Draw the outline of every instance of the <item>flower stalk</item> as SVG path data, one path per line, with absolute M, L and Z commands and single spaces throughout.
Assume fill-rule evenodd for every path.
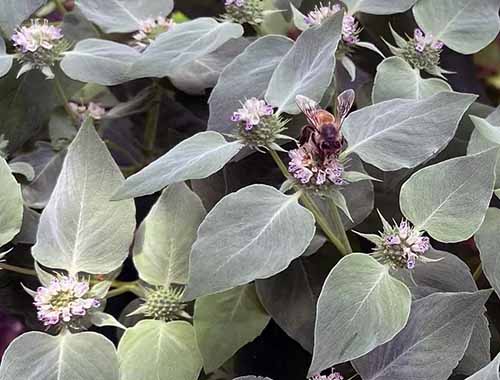
M 347 248 L 339 239 L 334 232 L 330 227 L 328 222 L 326 218 L 321 211 L 312 198 L 307 192 L 302 192 L 301 199 L 307 209 L 312 212 L 314 216 L 316 221 L 325 234 L 332 244 L 334 244 L 340 253 L 344 256 L 350 253 L 351 249 L 349 244 Z M 284 176 L 285 178 L 289 178 L 289 173 L 286 166 L 281 159 L 278 154 L 275 150 L 269 149 L 270 154 Z M 340 217 L 338 217 L 338 221 L 341 225 Z M 348 241 L 346 235 L 345 239 Z M 335 219 L 334 215 L 332 219 Z

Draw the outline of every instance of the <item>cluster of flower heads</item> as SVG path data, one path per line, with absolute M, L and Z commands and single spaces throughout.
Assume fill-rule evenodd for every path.
M 91 101 L 88 105 L 78 104 L 74 102 L 69 102 L 68 104 L 73 113 L 78 117 L 80 121 L 83 121 L 86 117 L 90 117 L 95 120 L 100 120 L 106 113 L 105 108 L 98 104 Z
M 167 287 L 159 286 L 159 287 L 148 289 L 144 289 L 145 297 L 143 298 L 144 302 L 139 308 L 129 315 L 142 314 L 153 319 L 158 320 L 170 321 L 184 317 L 186 304 L 182 302 L 182 297 L 183 291 L 181 288 Z
M 332 368 L 330 373 L 327 375 L 316 374 L 309 378 L 309 380 L 344 380 L 344 378 L 340 373 L 335 371 L 334 368 Z
M 299 147 L 289 152 L 290 160 L 288 170 L 302 185 L 321 186 L 327 184 L 331 184 L 339 186 L 348 183 L 343 179 L 344 169 L 344 164 L 334 155 L 326 155 L 321 152 L 317 145 L 310 141 L 303 144 Z
M 328 5 L 323 5 L 321 2 L 320 5 L 306 15 L 304 19 L 305 23 L 310 26 L 314 26 L 321 25 L 324 20 L 343 10 L 342 6 L 339 4 L 334 4 L 328 3 Z M 359 42 L 359 34 L 361 30 L 358 22 L 354 16 L 345 14 L 343 18 L 342 39 L 343 44 L 347 47 L 351 47 Z
M 55 62 L 61 58 L 61 54 L 70 47 L 69 43 L 64 40 L 61 28 L 49 24 L 48 20 L 33 19 L 30 26 L 22 26 L 17 29 L 12 37 L 12 41 L 18 52 L 18 58 L 23 64 L 18 76 L 33 69 L 38 69 L 42 71 L 47 78 L 53 78 L 54 75 L 51 69 Z
M 413 38 L 408 41 L 406 46 L 401 53 L 402 57 L 414 67 L 418 69 L 431 70 L 435 67 L 439 66 L 441 52 L 444 46 L 443 42 L 436 39 L 430 34 L 426 34 L 419 28 L 415 29 Z
M 84 316 L 92 310 L 100 306 L 100 301 L 89 294 L 89 283 L 86 281 L 81 281 L 74 277 L 70 276 L 60 276 L 51 280 L 50 284 L 46 287 L 39 287 L 34 297 L 34 303 L 38 312 L 38 319 L 43 322 L 45 326 L 52 326 L 61 323 L 70 324 L 76 320 Z
M 247 144 L 253 146 L 271 146 L 277 138 L 282 137 L 280 134 L 285 128 L 286 121 L 284 121 L 275 114 L 272 106 L 268 104 L 263 100 L 253 97 L 241 103 L 241 108 L 234 112 L 230 120 L 238 124 L 239 128 L 239 134 L 237 137 Z
M 429 238 L 422 236 L 422 232 L 410 226 L 409 221 L 402 220 L 398 226 L 396 223 L 392 226 L 380 215 L 383 225 L 383 231 L 378 235 L 361 235 L 367 238 L 375 244 L 372 254 L 372 256 L 382 263 L 387 263 L 396 268 L 402 268 L 413 269 L 417 261 L 433 261 L 422 256 L 431 248 Z
M 156 18 L 149 18 L 145 20 L 140 23 L 140 29 L 133 36 L 134 41 L 134 45 L 137 49 L 142 51 L 150 44 L 161 34 L 168 31 L 175 25 L 174 21 L 166 17 L 159 16 Z
M 237 22 L 241 24 L 260 25 L 263 21 L 264 9 L 264 5 L 262 0 L 225 0 L 225 14 L 223 14 L 222 18 L 227 21 Z

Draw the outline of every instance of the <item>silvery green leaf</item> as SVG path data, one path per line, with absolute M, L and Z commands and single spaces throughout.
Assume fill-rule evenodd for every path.
M 349 75 L 352 82 L 353 81 L 356 79 L 356 67 L 354 63 L 349 57 L 345 56 L 344 56 L 342 57 L 341 57 L 340 61 L 342 65 Z
M 90 313 L 90 320 L 93 325 L 100 327 L 106 327 L 104 326 L 115 327 L 121 329 L 126 330 L 126 327 L 118 321 L 117 321 L 115 317 L 107 313 L 96 311 L 94 312 Z
M 302 33 L 293 46 L 278 65 L 271 78 L 265 97 L 268 102 L 278 108 L 279 113 L 285 112 L 291 114 L 298 114 L 300 111 L 295 101 L 296 95 L 303 95 L 319 102 L 332 81 L 335 67 L 335 58 L 334 54 L 341 37 L 342 21 L 342 14 L 340 13 L 326 20 L 318 27 L 310 28 Z
M 293 41 L 283 36 L 268 35 L 260 38 L 249 46 L 224 69 L 209 99 L 210 114 L 208 124 L 208 129 L 218 131 L 222 133 L 229 133 L 234 127 L 231 117 L 236 110 L 241 107 L 241 102 L 250 97 L 263 98 L 274 70 L 283 57 L 293 45 Z
M 214 87 L 218 80 L 221 73 L 225 68 L 229 64 L 248 47 L 251 42 L 249 38 L 230 39 L 223 45 L 212 53 L 207 54 L 188 64 L 175 69 L 175 71 L 170 74 L 170 78 L 175 87 L 189 94 L 199 95 L 204 94 L 206 89 Z
M 425 79 L 421 77 L 419 69 L 414 69 L 402 58 L 393 56 L 385 59 L 377 68 L 377 72 L 373 88 L 372 97 L 373 103 L 377 103 L 392 99 L 400 98 L 407 99 L 423 99 L 444 91 L 452 91 L 451 86 L 446 82 L 440 79 L 434 78 Z
M 353 365 L 364 380 L 396 380 L 418 378 L 429 380 L 441 380 L 449 377 L 463 355 L 470 339 L 473 327 L 483 310 L 483 306 L 491 294 L 490 290 L 471 293 L 435 293 L 414 302 L 407 325 L 393 340 L 377 348 L 365 356 L 354 361 Z
M 86 332 L 74 334 L 66 333 L 55 336 L 39 332 L 28 332 L 15 339 L 4 354 L 0 369 L 0 379 L 21 379 L 32 380 L 36 379 L 53 380 L 120 380 L 117 356 L 113 343 L 100 334 L 92 332 Z
M 73 50 L 66 52 L 61 62 L 61 68 L 67 76 L 75 80 L 88 83 L 95 83 L 108 86 L 115 85 L 126 82 L 133 79 L 132 65 L 138 60 L 141 55 L 137 50 L 129 46 L 111 41 L 91 38 L 78 42 L 75 46 Z
M 13 33 L 16 27 L 32 15 L 36 10 L 44 5 L 48 0 L 3 0 L 0 3 L 0 31 L 6 36 L 10 37 Z
M 40 142 L 35 150 L 30 153 L 16 157 L 15 162 L 25 162 L 33 166 L 35 173 L 35 177 L 30 183 L 22 185 L 22 192 L 25 205 L 32 208 L 40 209 L 45 207 L 55 186 L 58 177 L 61 170 L 66 152 L 65 150 L 58 152 L 54 152 L 50 144 L 44 142 Z
M 493 126 L 487 119 L 480 118 L 471 114 L 470 117 L 475 127 L 482 137 L 486 139 L 490 142 L 496 145 L 500 145 L 500 127 Z
M 75 126 L 74 121 L 63 108 L 57 108 L 52 114 L 49 121 L 49 135 L 51 142 L 52 148 L 59 148 L 69 144 L 73 140 L 77 133 L 77 129 Z
M 96 298 L 100 299 L 104 299 L 106 296 L 112 284 L 112 281 L 108 281 L 104 280 L 106 281 L 100 281 L 91 287 L 90 292 L 91 295 Z
M 480 252 L 483 271 L 488 280 L 497 293 L 500 294 L 500 267 L 498 263 L 500 259 L 500 251 L 499 246 L 500 238 L 498 231 L 500 224 L 500 210 L 495 208 L 489 208 L 487 212 L 486 217 L 481 227 L 474 238 Z
M 189 282 L 184 295 L 185 299 L 193 299 L 201 295 L 212 294 L 251 282 L 256 279 L 267 278 L 285 269 L 292 261 L 304 252 L 312 239 L 315 231 L 314 218 L 310 212 L 298 203 L 298 193 L 288 197 L 272 187 L 264 185 L 252 185 L 224 197 L 210 212 L 198 230 L 198 237 L 192 248 L 190 263 Z M 238 270 L 245 267 L 244 271 Z
M 389 27 L 394 40 L 398 48 L 403 49 L 407 46 L 408 42 L 395 31 L 390 23 L 389 22 Z
M 429 263 L 418 262 L 412 271 L 403 270 L 397 271 L 396 275 L 400 279 L 409 287 L 415 299 L 422 298 L 436 292 L 474 292 L 478 290 L 476 283 L 468 266 L 460 259 L 456 256 L 447 252 L 433 249 L 425 253 L 425 257 L 436 261 Z M 477 320 L 473 330 L 471 338 L 466 351 L 455 372 L 462 374 L 469 375 L 475 372 L 490 362 L 490 345 L 491 335 L 488 320 L 484 313 L 487 309 L 483 307 L 483 315 Z
M 309 25 L 305 22 L 305 18 L 306 16 L 298 9 L 292 4 L 290 4 L 291 10 L 292 10 L 293 20 L 294 25 L 301 31 L 306 31 L 309 27 Z
M 409 9 L 413 6 L 417 0 L 392 0 L 389 2 L 386 0 L 344 0 L 343 3 L 347 6 L 349 14 L 353 14 L 357 12 L 361 12 L 366 13 L 380 15 L 385 15 L 404 12 Z
M 360 357 L 392 339 L 406 324 L 410 311 L 411 296 L 407 287 L 401 282 L 390 275 L 387 267 L 379 263 L 373 258 L 366 254 L 350 254 L 342 259 L 332 270 L 324 284 L 318 301 L 315 331 L 315 342 L 312 362 L 308 375 L 314 374 L 337 364 Z
M 372 51 L 376 53 L 383 58 L 384 60 L 385 56 L 374 44 L 368 42 L 360 41 L 356 43 L 355 42 L 355 46 L 364 48 Z
M 0 37 L 0 78 L 9 72 L 13 62 L 13 57 L 12 55 L 6 54 L 6 50 L 5 41 Z
M 500 380 L 499 372 L 500 368 L 500 354 L 498 354 L 493 361 L 473 375 L 464 380 Z
M 499 17 L 500 3 L 496 0 L 441 0 L 438 2 L 431 0 L 420 0 L 413 9 L 413 14 L 418 25 L 422 28 L 424 32 L 432 34 L 434 38 L 443 41 L 446 46 L 462 54 L 472 54 L 477 52 L 491 43 L 499 33 L 500 29 L 500 15 Z
M 29 164 L 25 162 L 13 162 L 9 164 L 10 169 L 13 174 L 17 174 L 23 176 L 28 182 L 33 180 L 35 176 L 35 172 L 33 167 Z
M 355 153 L 363 160 L 385 171 L 392 171 L 404 168 L 411 168 L 416 166 L 435 155 L 445 147 L 454 136 L 459 122 L 465 112 L 474 101 L 477 96 L 450 92 L 443 92 L 422 100 L 410 100 L 394 99 L 363 108 L 350 114 L 345 121 L 343 127 L 344 136 L 348 142 L 348 149 L 343 153 L 344 157 L 351 153 Z
M 120 364 L 121 380 L 173 380 L 190 380 L 197 379 L 202 367 L 202 358 L 197 346 L 193 327 L 189 323 L 182 321 L 167 322 L 156 320 L 142 320 L 133 327 L 126 330 L 118 345 L 118 353 Z
M 346 199 L 343 193 L 336 189 L 334 189 L 327 192 L 326 197 L 332 201 L 335 207 L 336 207 L 341 210 L 348 219 L 352 222 L 354 222 L 349 210 Z
M 15 244 L 23 244 L 34 245 L 36 242 L 36 236 L 39 224 L 40 214 L 34 210 L 28 207 L 24 206 L 23 209 L 23 217 L 22 222 L 21 231 L 17 234 L 12 242 Z
M 214 51 L 229 40 L 238 38 L 243 35 L 243 29 L 241 25 L 233 23 L 225 22 L 220 23 L 211 18 L 198 18 L 194 20 L 175 25 L 172 29 L 165 33 L 160 34 L 148 47 L 143 53 L 140 58 L 130 69 L 130 73 L 134 78 L 149 77 L 165 77 L 175 72 L 175 70 L 193 62 L 202 57 Z
M 268 323 L 270 318 L 261 305 L 256 293 L 255 285 L 250 284 L 237 287 L 221 293 L 198 298 L 195 303 L 193 321 L 197 342 L 203 358 L 204 368 L 206 373 L 212 372 L 218 368 L 234 355 L 239 349 L 259 336 Z
M 63 33 L 65 39 L 73 43 L 75 43 L 84 39 L 93 38 L 99 38 L 99 31 L 83 14 L 77 7 L 70 12 L 65 13 L 63 17 L 63 21 L 61 26 Z
M 354 183 L 367 180 L 370 181 L 380 181 L 380 180 L 367 174 L 368 173 L 353 171 L 347 171 L 343 174 L 342 178 L 349 182 L 350 183 Z
M 315 236 L 314 236 L 305 252 L 304 252 L 302 256 L 305 257 L 311 256 L 317 252 L 328 240 L 322 233 L 318 232 L 316 232 Z
M 37 277 L 41 284 L 46 287 L 50 285 L 51 281 L 57 277 L 42 268 L 39 263 L 35 261 L 34 263 L 34 267 L 37 274 Z
M 42 213 L 36 243 L 31 252 L 35 259 L 46 267 L 65 269 L 71 274 L 82 272 L 99 274 L 108 273 L 118 268 L 126 258 L 132 241 L 135 227 L 135 208 L 134 201 L 110 202 L 111 195 L 124 181 L 120 170 L 94 128 L 89 118 L 80 129 L 75 139 L 69 147 L 60 176 L 48 203 Z
M 78 7 L 86 17 L 88 19 L 99 26 L 105 33 L 125 33 L 135 31 L 141 29 L 141 22 L 149 18 L 164 17 L 170 14 L 174 6 L 174 0 L 110 0 L 105 2 L 98 0 L 77 0 L 76 3 Z
M 123 185 L 116 191 L 112 199 L 116 200 L 141 196 L 154 193 L 173 183 L 180 182 L 191 179 L 198 179 L 205 178 L 218 171 L 242 149 L 243 145 L 239 141 L 227 142 L 221 134 L 213 131 L 199 133 L 183 141 L 172 149 L 137 173 L 127 179 Z
M 467 154 L 476 154 L 498 146 L 499 145 L 493 141 L 499 141 L 495 138 L 498 134 L 497 129 L 500 130 L 500 106 L 496 111 L 492 113 L 485 119 L 470 116 L 471 119 L 475 127 L 470 137 L 469 143 L 467 147 Z M 495 194 L 500 198 L 500 166 L 498 163 L 500 156 L 497 160 L 495 190 Z
M 443 242 L 457 242 L 467 240 L 480 228 L 488 208 L 493 191 L 497 151 L 493 149 L 479 154 L 456 158 L 433 165 L 420 170 L 411 176 L 402 186 L 400 196 L 400 206 L 404 216 L 414 224 L 416 228 L 425 231 L 436 240 Z
M 17 233 L 21 230 L 23 214 L 23 203 L 21 193 L 21 188 L 14 177 L 8 164 L 1 156 L 0 159 L 0 181 L 2 190 L 0 192 L 0 247 L 11 241 Z
M 196 239 L 196 232 L 206 213 L 202 203 L 198 196 L 187 187 L 184 182 L 169 185 L 162 193 L 160 197 L 140 226 L 136 233 L 133 254 L 134 263 L 139 273 L 139 277 L 149 284 L 169 287 L 171 283 L 180 284 L 186 284 L 188 279 L 189 255 L 192 245 Z

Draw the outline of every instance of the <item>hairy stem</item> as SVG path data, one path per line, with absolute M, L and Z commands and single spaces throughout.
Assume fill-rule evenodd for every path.
M 473 275 L 474 280 L 477 282 L 480 278 L 483 272 L 482 269 L 482 264 L 480 263 L 474 272 Z
M 140 288 L 138 286 L 136 281 L 132 282 L 121 282 L 121 285 L 118 286 L 114 289 L 109 291 L 106 297 L 107 298 L 111 298 L 129 292 L 136 294 L 134 295 L 140 296 L 141 294 Z
M 16 266 L 4 263 L 0 263 L 0 269 L 6 270 L 8 271 L 26 275 L 34 276 L 37 277 L 37 273 L 35 270 L 27 268 L 21 267 Z
M 352 253 L 352 248 L 343 225 L 337 205 L 330 199 L 331 220 L 334 225 L 334 230 L 340 237 L 340 239 L 347 251 L 347 253 Z
M 147 115 L 144 138 L 144 151 L 148 158 L 152 157 L 154 153 L 155 142 L 156 140 L 159 117 L 161 102 L 162 93 L 162 89 L 159 84 L 155 82 L 154 94 L 150 108 Z
M 341 254 L 345 256 L 349 253 L 346 248 L 331 229 L 325 217 L 310 195 L 306 192 L 302 192 L 301 199 L 306 208 L 310 210 L 314 216 L 317 223 L 323 231 L 332 244 L 334 244 Z M 276 151 L 269 149 L 270 154 L 281 171 L 285 178 L 289 178 L 288 170 Z M 296 188 L 297 192 L 298 191 L 302 190 L 296 187 Z
M 69 102 L 67 97 L 66 96 L 63 88 L 58 78 L 54 77 L 53 81 L 55 86 L 56 91 L 61 101 L 63 102 L 63 106 L 66 112 L 71 119 L 78 124 L 78 118 L 69 106 Z

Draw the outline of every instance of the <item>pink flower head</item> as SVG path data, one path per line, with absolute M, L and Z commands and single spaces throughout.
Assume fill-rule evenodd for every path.
M 165 17 L 159 16 L 155 18 L 149 18 L 144 20 L 140 22 L 140 27 L 139 31 L 134 34 L 132 38 L 136 41 L 135 45 L 139 50 L 143 50 L 157 37 L 162 33 L 169 31 L 175 25 L 175 21 Z
M 242 108 L 238 109 L 238 111 L 234 112 L 231 119 L 234 122 L 243 122 L 245 125 L 245 130 L 250 131 L 261 122 L 261 117 L 272 116 L 274 113 L 273 107 L 267 104 L 264 100 L 260 100 L 254 97 L 247 100 L 242 104 Z
M 319 374 L 314 375 L 308 380 L 344 380 L 344 378 L 339 372 L 335 372 L 333 367 L 332 369 L 331 367 L 331 373 L 327 375 L 323 375 Z
M 414 32 L 414 39 L 416 43 L 415 47 L 416 51 L 420 53 L 424 52 L 425 48 L 429 47 L 435 50 L 439 50 L 443 48 L 444 45 L 443 42 L 435 39 L 432 34 L 425 35 L 423 31 L 417 28 Z
M 34 304 L 37 308 L 38 319 L 43 322 L 47 326 L 55 325 L 61 322 L 67 323 L 71 321 L 76 317 L 80 317 L 86 315 L 89 310 L 100 306 L 100 301 L 88 295 L 89 289 L 89 283 L 84 281 L 79 281 L 74 277 L 62 276 L 52 280 L 48 287 L 39 287 L 34 298 Z
M 88 106 L 78 104 L 73 102 L 69 102 L 68 104 L 70 108 L 79 118 L 82 121 L 88 116 L 95 120 L 100 120 L 106 113 L 105 108 L 98 104 L 93 102 L 89 102 Z
M 343 19 L 343 24 L 342 33 L 343 41 L 348 45 L 353 45 L 359 42 L 359 38 L 358 36 L 360 32 L 359 24 L 355 17 L 350 15 L 345 15 Z
M 241 7 L 245 5 L 245 0 L 225 0 L 225 5 L 226 7 L 232 5 L 237 7 Z
M 378 258 L 383 262 L 389 262 L 396 267 L 405 267 L 409 269 L 413 269 L 417 261 L 425 261 L 423 255 L 431 248 L 429 238 L 421 236 L 421 232 L 410 226 L 409 222 L 405 220 L 401 221 L 399 225 L 390 226 L 382 217 L 384 224 L 384 228 L 374 250 L 373 255 Z
M 49 24 L 48 20 L 44 19 L 42 23 L 40 19 L 33 19 L 29 27 L 25 26 L 19 27 L 13 35 L 12 40 L 14 44 L 22 53 L 31 52 L 35 52 L 39 49 L 51 50 L 54 46 L 54 42 L 63 39 L 62 29 L 58 27 Z
M 321 25 L 324 20 L 335 14 L 343 8 L 339 5 L 341 4 L 336 4 L 332 5 L 329 1 L 328 5 L 324 5 L 321 3 L 305 16 L 304 20 L 306 24 L 311 26 L 314 25 L 316 26 Z
M 305 143 L 297 149 L 291 150 L 289 153 L 290 160 L 288 170 L 300 183 L 320 186 L 328 182 L 335 185 L 344 185 L 346 182 L 342 177 L 344 173 L 344 167 L 334 155 L 324 158 L 322 158 L 313 143 Z

